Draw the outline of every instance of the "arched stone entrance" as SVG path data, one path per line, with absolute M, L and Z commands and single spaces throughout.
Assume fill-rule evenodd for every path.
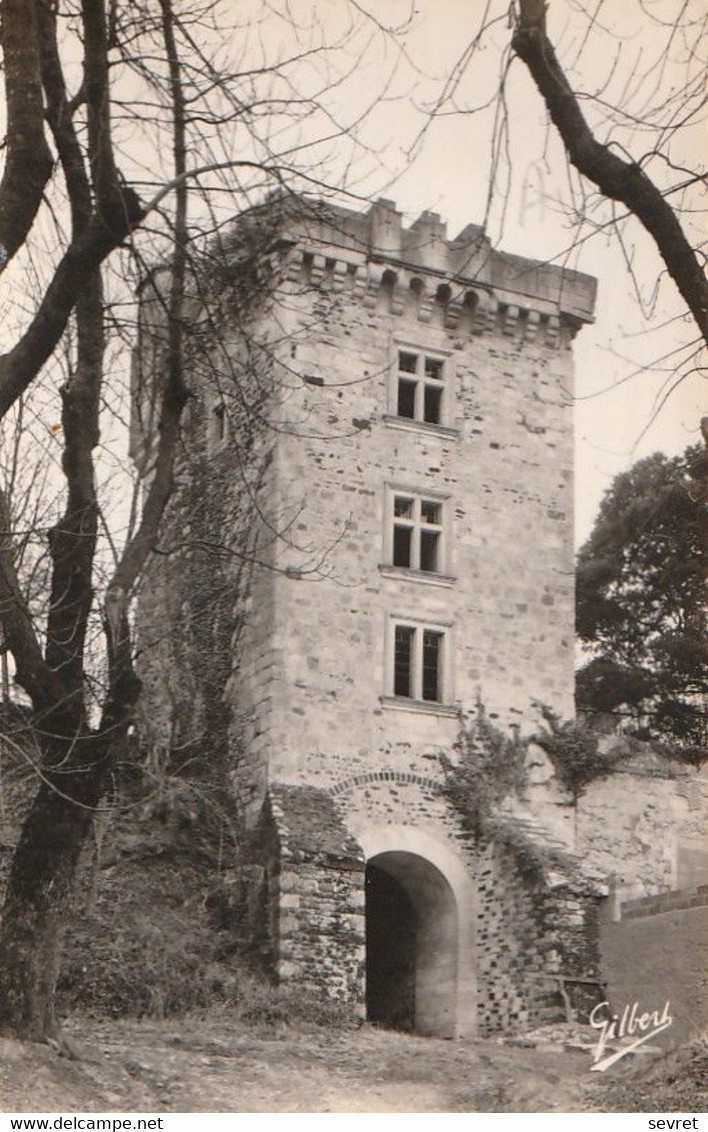
M 366 1002 L 368 1019 L 391 1027 L 439 1037 L 469 1036 L 476 1032 L 476 989 L 473 930 L 474 922 L 473 888 L 463 863 L 444 843 L 412 827 L 388 826 L 367 829 L 356 833 L 366 858 Z
M 458 956 L 457 910 L 452 890 L 442 874 L 422 857 L 406 852 L 387 852 L 370 859 L 366 871 L 366 994 L 368 1019 L 394 1028 L 443 1037 L 454 1037 L 455 1026 Z

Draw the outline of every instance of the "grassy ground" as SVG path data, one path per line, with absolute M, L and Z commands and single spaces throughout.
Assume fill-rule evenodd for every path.
M 285 1027 L 265 1030 L 224 1015 L 204 1019 L 73 1024 L 68 1031 L 78 1045 L 78 1061 L 49 1048 L 0 1039 L 0 1107 L 2 1111 L 299 1112 L 544 1112 L 654 1111 L 658 1099 L 664 1111 L 704 1111 L 708 1097 L 707 1054 L 665 1058 L 626 1058 L 606 1074 L 590 1074 L 591 1054 L 587 1049 L 568 1049 L 560 1039 L 516 1046 L 489 1040 L 450 1042 L 382 1031 L 366 1026 L 358 1030 Z

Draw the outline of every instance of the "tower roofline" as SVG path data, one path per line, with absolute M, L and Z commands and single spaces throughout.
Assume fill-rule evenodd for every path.
M 593 322 L 598 281 L 592 276 L 554 264 L 503 252 L 493 248 L 483 228 L 469 223 L 453 239 L 448 239 L 446 225 L 437 212 L 425 211 L 408 227 L 404 226 L 402 215 L 391 200 L 378 198 L 362 213 L 327 201 L 280 196 L 288 235 L 326 256 L 328 249 L 336 250 L 354 262 L 374 262 L 437 278 L 439 282 L 473 287 L 493 292 L 499 302 L 554 311 L 581 323 Z M 270 210 L 276 202 L 271 197 L 265 207 Z

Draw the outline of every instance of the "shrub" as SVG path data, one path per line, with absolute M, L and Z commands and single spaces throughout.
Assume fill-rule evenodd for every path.
M 489 720 L 482 704 L 478 703 L 476 716 L 471 726 L 460 734 L 455 747 L 460 753 L 457 763 L 442 759 L 446 775 L 445 791 L 467 828 L 482 840 L 497 842 L 511 850 L 521 872 L 530 880 L 543 880 L 549 868 L 557 868 L 567 872 L 574 868 L 572 858 L 554 846 L 540 844 L 510 815 L 500 810 L 501 803 L 513 793 L 520 794 L 528 783 L 526 761 L 529 742 L 516 735 L 509 737 Z
M 214 936 L 206 924 L 200 924 L 193 908 L 174 910 L 159 904 L 155 907 L 122 908 L 120 916 L 98 914 L 83 918 L 73 926 L 59 983 L 58 996 L 60 1009 L 84 1010 L 103 1016 L 165 1017 L 228 1000 L 234 995 L 235 973 L 218 958 Z
M 516 736 L 509 737 L 491 722 L 480 702 L 474 719 L 470 727 L 462 731 L 455 746 L 460 758 L 454 763 L 444 757 L 442 761 L 446 776 L 446 793 L 473 832 L 480 835 L 488 818 L 506 796 L 522 790 L 527 780 L 526 765 L 527 743 Z
M 351 1005 L 290 983 L 277 985 L 249 972 L 241 972 L 233 1003 L 236 1017 L 249 1025 L 261 1025 L 268 1028 L 293 1025 L 300 1029 L 312 1027 L 343 1028 L 357 1024 Z
M 591 781 L 609 775 L 624 756 L 621 751 L 602 752 L 599 745 L 599 736 L 586 722 L 564 721 L 546 705 L 536 703 L 549 730 L 534 735 L 534 740 L 549 756 L 559 782 L 577 799 Z

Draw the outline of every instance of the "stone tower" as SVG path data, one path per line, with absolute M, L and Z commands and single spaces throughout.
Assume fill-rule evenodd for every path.
M 427 211 L 407 229 L 392 202 L 378 199 L 364 215 L 326 204 L 286 209 L 266 255 L 269 297 L 247 311 L 221 287 L 204 349 L 193 361 L 194 390 L 170 531 L 179 532 L 185 550 L 156 560 L 142 590 L 140 619 L 147 712 L 160 742 L 192 741 L 226 759 L 246 843 L 239 912 L 246 932 L 279 978 L 321 988 L 385 1024 L 450 1036 L 531 1024 L 544 1014 L 556 969 L 544 894 L 532 893 L 507 848 L 472 845 L 442 792 L 441 762 L 479 701 L 502 729 L 529 728 L 538 700 L 566 716 L 573 713 L 573 520 L 572 339 L 593 312 L 596 282 L 587 276 L 497 252 L 474 224 L 450 240 L 438 215 Z M 146 288 L 141 355 L 136 363 L 133 451 L 146 477 L 150 474 L 149 386 L 159 368 L 159 316 Z M 201 546 L 230 547 L 197 576 Z M 566 893 L 571 926 L 583 922 L 577 895 Z M 243 245 L 235 241 L 234 261 L 243 263 Z M 194 300 L 195 323 L 203 317 L 202 300 Z

